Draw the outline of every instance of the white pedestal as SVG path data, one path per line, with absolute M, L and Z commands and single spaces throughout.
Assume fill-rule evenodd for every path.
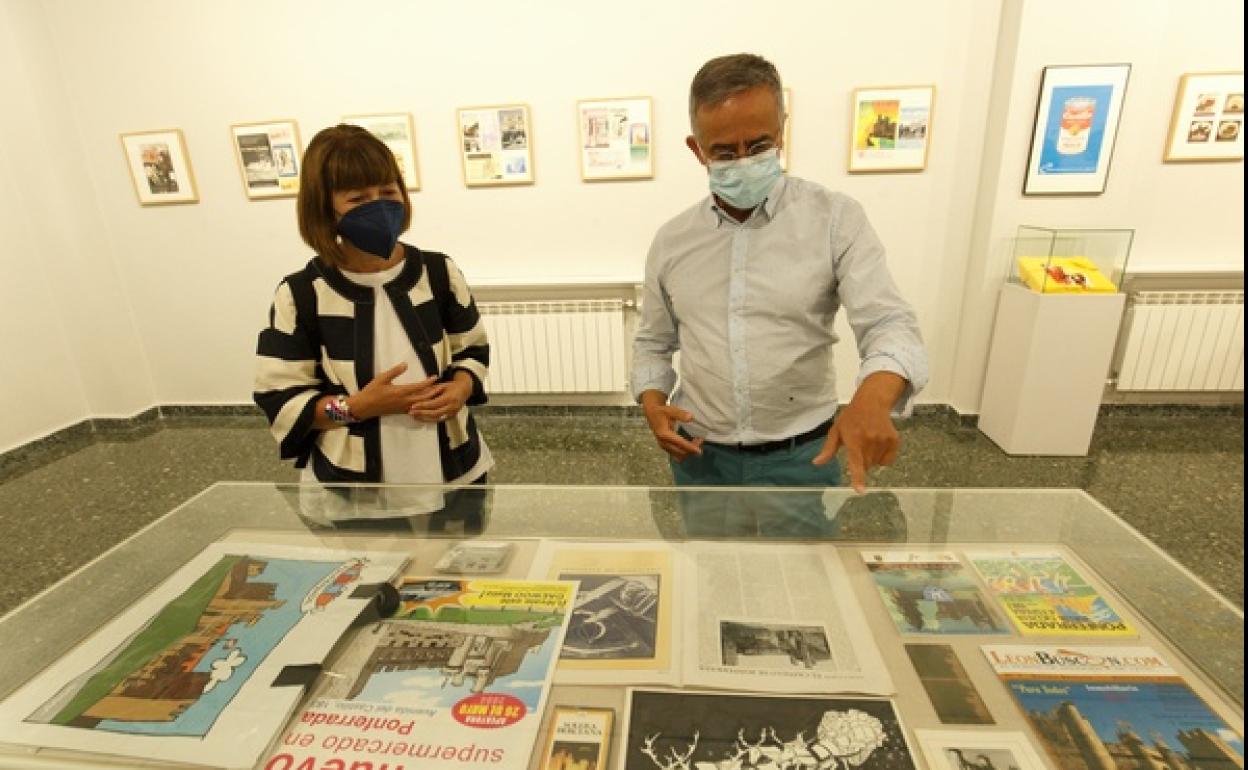
M 1018 284 L 1006 284 L 1001 293 L 985 379 L 978 428 L 1008 454 L 1078 456 L 1087 454 L 1103 394 L 1125 303 L 1124 293 L 1076 295 L 1040 294 Z

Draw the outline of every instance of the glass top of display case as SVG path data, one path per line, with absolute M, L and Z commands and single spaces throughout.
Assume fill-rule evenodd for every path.
M 1243 676 L 1243 613 L 1084 492 L 1070 489 L 880 489 L 861 495 L 842 489 L 495 486 L 360 486 L 336 488 L 252 483 L 217 483 L 1 619 L 0 699 L 7 697 L 154 589 L 211 544 L 222 540 L 267 538 L 327 549 L 367 547 L 402 552 L 409 558 L 403 574 L 428 576 L 453 545 L 464 542 L 510 542 L 518 546 L 502 577 L 526 578 L 543 541 L 660 543 L 682 549 L 706 541 L 744 559 L 757 547 L 807 548 L 839 559 L 896 686 L 898 702 L 910 729 L 941 726 L 915 679 L 898 633 L 887 617 L 863 560 L 866 554 L 943 551 L 953 554 L 1055 552 L 1079 566 L 1138 632 L 1129 639 L 1094 642 L 1156 648 L 1207 699 L 1242 730 Z M 979 651 L 980 638 L 953 642 L 1001 727 L 1026 728 Z M 551 703 L 599 703 L 622 713 L 626 678 L 614 689 L 562 686 L 556 678 Z M 817 532 L 792 527 L 791 511 L 813 507 L 824 516 Z M 451 495 L 459 496 L 450 516 L 410 515 L 409 511 L 440 509 Z M 1080 643 L 1078 637 L 1056 637 L 1027 643 Z

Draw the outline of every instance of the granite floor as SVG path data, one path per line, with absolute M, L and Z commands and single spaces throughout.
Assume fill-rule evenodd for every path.
M 874 477 L 874 485 L 894 487 L 1077 487 L 1086 490 L 1241 608 L 1244 594 L 1244 424 L 1241 410 L 1116 410 L 1101 416 L 1089 456 L 1077 458 L 1008 457 L 985 437 L 944 412 L 920 415 L 902 425 L 903 449 L 899 463 Z M 129 431 L 90 434 L 15 468 L 11 462 L 0 479 L 0 614 L 11 608 L 216 481 L 294 481 L 297 472 L 280 462 L 262 420 L 256 417 L 164 417 Z M 482 412 L 479 421 L 498 461 L 492 483 L 669 485 L 671 481 L 666 462 L 639 418 L 622 410 L 498 410 Z

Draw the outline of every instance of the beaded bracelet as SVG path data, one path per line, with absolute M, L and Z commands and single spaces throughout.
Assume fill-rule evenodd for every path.
M 326 416 L 332 421 L 338 424 L 347 424 L 355 422 L 356 418 L 351 412 L 346 397 L 340 395 L 326 402 L 324 409 Z

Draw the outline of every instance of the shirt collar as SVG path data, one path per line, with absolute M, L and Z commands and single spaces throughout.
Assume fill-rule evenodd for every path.
M 787 184 L 787 174 L 780 177 L 769 194 L 760 207 L 766 222 L 770 222 L 775 216 L 779 203 Z M 722 210 L 716 202 L 714 195 L 709 195 L 706 202 L 707 221 L 717 228 L 726 222 L 735 225 L 740 225 L 746 223 L 739 223 L 726 212 Z M 757 208 L 746 221 L 749 222 L 760 215 Z

